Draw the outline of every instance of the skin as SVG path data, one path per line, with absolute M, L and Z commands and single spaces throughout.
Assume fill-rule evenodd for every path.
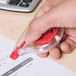
M 53 27 L 57 27 L 61 28 L 60 27 L 64 28 L 64 35 L 61 42 L 57 46 L 52 48 L 53 49 L 50 49 L 48 53 L 41 54 L 37 54 L 41 57 L 47 57 L 49 55 L 54 58 L 57 59 L 59 59 L 61 57 L 61 53 L 65 53 L 66 54 L 72 52 L 73 49 L 76 48 L 76 0 L 46 0 L 45 2 L 40 9 L 39 9 L 34 18 L 31 22 L 27 31 L 26 36 L 25 38 L 28 43 L 31 43 L 38 39 L 41 35 L 51 28 Z

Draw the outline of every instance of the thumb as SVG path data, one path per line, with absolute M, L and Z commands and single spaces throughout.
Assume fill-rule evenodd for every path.
M 26 34 L 25 39 L 27 42 L 27 43 L 31 43 L 38 39 L 40 36 L 52 27 L 59 27 L 59 23 L 61 19 L 59 19 L 58 15 L 54 15 L 50 12 L 47 12 L 47 13 L 39 17 L 34 19 L 30 24 Z
M 68 0 L 66 1 L 61 4 L 57 6 L 52 8 L 51 11 L 46 12 L 46 13 L 39 17 L 34 19 L 33 20 L 30 24 L 26 34 L 25 39 L 28 43 L 31 43 L 38 39 L 41 35 L 51 28 L 54 27 L 62 27 L 71 28 L 75 28 L 76 26 L 74 26 L 76 23 L 76 18 L 75 13 L 76 15 L 75 6 L 71 7 L 70 5 L 75 5 L 75 3 L 76 1 L 71 1 L 73 0 L 69 1 Z

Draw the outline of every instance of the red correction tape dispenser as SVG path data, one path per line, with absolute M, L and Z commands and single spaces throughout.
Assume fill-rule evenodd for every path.
M 34 53 L 39 54 L 40 53 L 44 53 L 48 52 L 48 50 L 57 45 L 60 41 L 63 35 L 63 29 L 61 28 L 52 28 L 50 29 L 45 33 L 37 40 L 31 44 L 29 44 L 25 41 L 25 37 L 26 29 L 24 32 L 21 36 L 16 44 L 15 48 L 12 50 L 15 50 L 11 53 L 10 58 L 12 58 L 14 61 L 17 57 L 18 59 L 18 56 L 28 53 Z

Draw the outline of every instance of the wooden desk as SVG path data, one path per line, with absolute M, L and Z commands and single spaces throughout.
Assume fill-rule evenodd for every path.
M 14 12 L 4 11 L 0 10 L 0 34 L 2 34 L 8 37 L 13 40 L 17 41 L 17 40 L 20 36 L 26 27 L 27 25 L 28 27 L 29 22 L 32 20 L 34 15 L 38 9 L 43 3 L 45 0 L 43 0 L 37 9 L 32 13 L 18 13 Z M 57 62 L 67 67 L 76 72 L 76 48 L 71 54 L 63 55 L 64 56 L 60 59 L 58 60 L 54 60 Z M 53 59 L 51 57 L 48 58 Z

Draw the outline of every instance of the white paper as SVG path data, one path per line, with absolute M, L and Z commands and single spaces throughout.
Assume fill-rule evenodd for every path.
M 9 56 L 13 50 L 13 48 L 15 44 L 15 42 L 9 39 L 2 35 L 0 35 L 0 76 L 76 76 L 76 73 L 70 70 L 55 62 L 49 59 L 45 58 L 41 58 L 34 54 L 27 54 L 20 57 L 16 60 L 15 61 L 9 58 Z

